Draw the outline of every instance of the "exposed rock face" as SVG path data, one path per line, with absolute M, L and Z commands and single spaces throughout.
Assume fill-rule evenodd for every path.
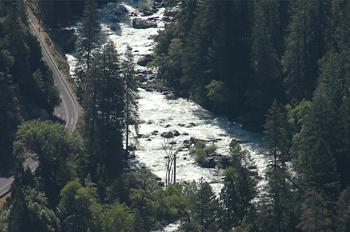
M 157 27 L 157 24 L 153 22 L 140 18 L 134 18 L 132 22 L 133 27 L 136 29 L 145 29 L 153 27 Z

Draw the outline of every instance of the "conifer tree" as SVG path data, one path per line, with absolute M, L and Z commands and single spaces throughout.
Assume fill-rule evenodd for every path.
M 301 220 L 297 228 L 301 229 L 301 231 L 306 232 L 329 232 L 334 231 L 333 229 L 331 213 L 327 208 L 327 203 L 326 199 L 321 195 L 323 194 L 311 189 L 305 196 L 305 200 L 302 206 L 302 212 L 300 220 Z
M 350 188 L 346 188 L 341 194 L 339 199 L 337 203 L 337 215 L 336 232 L 345 232 L 350 230 Z
M 79 97 L 82 97 L 83 92 L 85 88 L 87 71 L 90 67 L 92 61 L 93 51 L 99 47 L 100 39 L 100 35 L 99 35 L 101 28 L 99 23 L 99 19 L 97 9 L 97 0 L 87 0 L 85 4 L 82 23 L 80 30 L 79 28 L 80 34 L 79 47 L 79 51 L 80 55 L 78 65 L 75 71 L 75 75 L 77 76 L 78 80 L 78 85 L 79 89 L 78 93 Z
M 275 33 L 279 30 L 278 25 L 279 18 L 278 17 L 278 2 L 269 0 L 265 1 L 257 1 L 255 4 L 254 19 L 254 23 L 252 35 L 253 40 L 251 49 L 252 57 L 252 64 L 254 72 L 253 83 L 252 89 L 250 95 L 251 99 L 249 104 L 253 107 L 255 115 L 262 117 L 266 112 L 275 98 L 282 100 L 282 77 L 280 60 L 277 51 L 281 49 L 281 45 L 278 44 Z M 256 121 L 262 121 L 259 117 Z
M 138 97 L 138 85 L 135 74 L 134 59 L 132 54 L 132 50 L 130 46 L 128 46 L 125 55 L 125 59 L 122 64 L 122 69 L 124 82 L 125 94 L 125 117 L 126 133 L 125 137 L 126 151 L 126 155 L 128 155 L 129 149 L 129 126 L 134 125 L 136 133 L 138 133 L 138 101 L 137 103 Z
M 243 151 L 237 141 L 232 140 L 230 144 L 231 166 L 225 170 L 225 175 L 224 186 L 220 194 L 220 200 L 222 208 L 223 213 L 222 218 L 222 223 L 221 227 L 228 230 L 241 224 L 244 218 L 248 213 L 252 207 L 251 201 L 255 198 L 256 194 L 256 180 L 253 171 L 254 165 L 250 159 L 248 152 Z
M 217 219 L 219 214 L 219 204 L 214 193 L 213 192 L 211 187 L 208 183 L 201 180 L 196 189 L 193 197 L 193 201 L 190 206 L 190 212 L 187 218 L 183 220 L 179 230 L 187 232 L 193 231 L 198 232 L 212 232 L 217 231 L 219 227 Z
M 319 72 L 318 62 L 325 53 L 329 46 L 330 28 L 331 25 L 330 18 L 331 9 L 329 0 L 323 1 L 324 0 L 310 1 L 300 0 L 293 2 L 293 13 L 289 27 L 289 33 L 286 40 L 287 47 L 283 57 L 283 69 L 285 74 L 285 78 L 284 82 L 287 96 L 290 100 L 294 99 L 298 101 L 302 100 L 304 98 L 311 98 L 316 85 Z
M 287 120 L 286 119 L 286 114 L 282 110 L 276 101 L 274 101 L 267 115 L 265 126 L 265 140 L 267 141 L 269 161 L 266 173 L 267 184 L 266 189 L 268 202 L 267 206 L 271 214 L 271 223 L 270 225 L 273 230 L 278 232 L 285 231 L 289 231 L 290 226 L 290 216 L 291 210 L 289 207 L 291 196 L 291 191 L 292 187 L 289 182 L 291 178 L 287 168 L 286 162 L 289 160 L 288 149 L 289 145 L 286 127 Z
M 90 170 L 93 177 L 96 177 L 98 166 L 100 166 L 100 173 L 104 173 L 103 177 L 114 177 L 116 173 L 120 173 L 123 161 L 122 142 L 123 141 L 122 130 L 125 126 L 124 122 L 125 108 L 125 89 L 123 80 L 120 75 L 121 68 L 119 62 L 119 56 L 116 51 L 113 42 L 109 41 L 102 49 L 94 54 L 93 61 L 87 75 L 86 90 L 84 93 L 85 123 L 85 137 L 87 141 L 88 148 L 91 155 L 89 162 L 91 166 Z

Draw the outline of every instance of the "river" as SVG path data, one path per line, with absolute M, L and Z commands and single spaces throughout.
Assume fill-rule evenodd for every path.
M 226 118 L 217 116 L 206 110 L 194 102 L 181 98 L 170 99 L 158 91 L 148 91 L 140 88 L 139 111 L 140 119 L 141 123 L 139 132 L 142 136 L 138 139 L 137 146 L 135 153 L 135 163 L 140 166 L 144 166 L 148 168 L 156 175 L 164 180 L 165 176 L 165 171 L 166 155 L 163 149 L 163 145 L 167 142 L 174 141 L 175 146 L 181 146 L 184 140 L 188 140 L 192 137 L 197 139 L 210 140 L 216 139 L 215 145 L 219 154 L 227 155 L 229 142 L 234 138 L 240 141 L 243 148 L 248 150 L 258 168 L 258 172 L 262 176 L 267 163 L 262 145 L 262 136 L 244 129 L 238 124 Z M 140 13 L 133 4 L 124 2 L 123 5 L 132 16 L 125 17 L 123 21 L 118 23 L 114 22 L 113 18 L 115 14 L 116 6 L 120 3 L 110 3 L 100 9 L 102 33 L 105 37 L 115 42 L 118 52 L 122 54 L 125 50 L 127 45 L 131 46 L 136 60 L 147 54 L 151 54 L 155 43 L 153 40 L 158 31 L 164 29 L 164 22 L 161 20 L 165 11 L 165 8 L 159 8 L 157 12 L 152 15 L 142 17 Z M 201 179 L 210 183 L 216 193 L 222 188 L 223 174 L 222 170 L 214 168 L 203 168 L 196 164 L 194 158 L 189 155 L 188 150 L 184 150 L 178 153 L 177 160 L 177 181 L 197 181 Z M 132 19 L 136 17 L 146 19 L 151 17 L 158 19 L 156 28 L 138 29 L 134 29 L 132 25 Z M 169 140 L 165 140 L 160 133 L 176 130 L 181 134 Z M 72 72 L 76 63 L 75 54 L 67 54 L 66 56 Z M 145 70 L 145 67 L 137 66 L 138 70 Z M 259 181 L 259 186 L 263 185 L 263 181 Z M 172 228 L 177 226 L 172 225 Z

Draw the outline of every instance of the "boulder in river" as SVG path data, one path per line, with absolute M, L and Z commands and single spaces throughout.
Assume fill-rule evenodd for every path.
M 136 146 L 134 144 L 130 144 L 128 147 L 128 150 L 131 151 L 135 151 L 136 150 Z
M 173 132 L 169 131 L 167 132 L 163 132 L 161 135 L 162 137 L 167 138 L 173 138 L 174 136 Z
M 153 55 L 149 54 L 145 55 L 145 56 L 138 59 L 137 64 L 141 66 L 145 66 L 149 63 L 154 59 Z
M 157 27 L 157 24 L 153 22 L 140 18 L 134 18 L 132 22 L 132 24 L 133 28 L 138 29 L 145 29 L 155 27 Z
M 219 155 L 218 157 L 217 155 L 217 160 L 219 161 L 216 161 L 220 164 L 221 168 L 228 168 L 226 167 L 230 166 L 230 158 L 227 156 Z
M 177 11 L 172 9 L 167 9 L 166 11 L 165 9 L 164 16 L 169 17 L 175 17 L 177 13 Z
M 168 16 L 163 16 L 162 19 L 162 21 L 167 22 L 171 22 L 172 20 L 172 18 Z
M 213 157 L 207 157 L 206 160 L 205 158 L 201 164 L 202 167 L 205 168 L 215 168 L 216 162 L 215 163 L 215 158 Z
M 160 132 L 158 130 L 154 130 L 151 134 L 154 135 L 156 135 Z
M 190 128 L 196 126 L 196 124 L 192 122 L 190 123 L 185 127 Z
M 141 8 L 140 10 L 143 16 L 149 16 L 155 13 L 156 10 L 154 8 L 148 7 L 143 7 L 145 8 Z
M 190 140 L 184 140 L 183 143 L 182 147 L 186 148 L 190 148 L 192 143 L 191 142 Z
M 172 131 L 173 135 L 177 137 L 178 136 L 180 136 L 180 133 L 176 130 L 174 130 Z
M 130 12 L 128 10 L 124 5 L 119 5 L 115 8 L 114 13 L 114 15 L 124 15 Z
M 137 156 L 133 153 L 129 154 L 128 158 L 133 159 L 137 158 L 135 157 Z

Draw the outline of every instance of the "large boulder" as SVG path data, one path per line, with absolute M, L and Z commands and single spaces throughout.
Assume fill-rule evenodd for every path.
M 216 162 L 214 157 L 207 157 L 200 165 L 204 168 L 215 168 Z
M 228 156 L 218 155 L 217 158 L 217 162 L 221 167 L 222 168 L 226 168 L 230 166 L 231 162 L 229 157 Z
M 149 63 L 154 59 L 153 55 L 149 54 L 145 55 L 145 56 L 138 59 L 137 64 L 141 66 L 145 66 Z
M 128 147 L 128 150 L 131 151 L 135 151 L 137 149 L 135 145 L 134 144 L 130 144 Z
M 138 29 L 145 29 L 153 27 L 157 27 L 157 24 L 141 18 L 134 18 L 132 22 L 132 24 L 133 28 Z
M 129 13 L 128 9 L 123 5 L 118 5 L 115 9 L 114 14 L 117 15 L 125 15 Z
M 175 130 L 172 131 L 172 132 L 175 137 L 180 136 L 180 135 L 179 131 Z
M 144 7 L 140 9 L 140 13 L 141 12 L 143 16 L 149 16 L 153 14 L 158 10 L 152 7 Z
M 161 135 L 162 137 L 167 138 L 173 138 L 174 136 L 173 132 L 169 131 L 167 132 L 163 132 Z

